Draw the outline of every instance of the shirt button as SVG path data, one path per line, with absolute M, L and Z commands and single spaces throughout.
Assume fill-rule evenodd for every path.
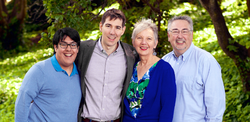
M 106 98 L 106 96 L 103 97 Z
M 104 107 L 103 110 L 105 110 Z

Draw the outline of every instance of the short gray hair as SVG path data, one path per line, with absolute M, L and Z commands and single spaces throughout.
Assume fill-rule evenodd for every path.
M 176 16 L 172 18 L 168 21 L 168 29 L 166 30 L 170 31 L 170 28 L 172 24 L 175 20 L 186 20 L 189 24 L 191 30 L 193 31 L 193 22 L 191 18 L 189 16 L 185 15 L 183 16 Z
M 134 26 L 134 28 L 132 34 L 132 40 L 134 40 L 137 34 L 145 30 L 150 28 L 150 30 L 151 28 L 154 34 L 155 41 L 155 43 L 157 39 L 158 41 L 158 30 L 156 24 L 154 23 L 153 22 L 151 19 L 141 19 L 141 20 L 137 22 Z

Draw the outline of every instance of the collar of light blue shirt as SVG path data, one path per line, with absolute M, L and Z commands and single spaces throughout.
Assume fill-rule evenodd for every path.
M 97 44 L 99 48 L 102 52 L 106 52 L 105 51 L 102 46 L 101 43 L 101 38 L 99 38 Z M 114 53 L 118 52 L 121 48 L 120 39 L 118 42 L 118 48 L 116 49 Z
M 67 74 L 65 75 L 68 75 L 66 71 L 62 69 L 57 60 L 55 54 L 51 57 L 51 61 L 53 66 L 57 72 L 61 72 L 61 71 L 65 73 Z M 75 64 L 73 61 L 73 70 L 70 76 L 72 76 L 76 74 L 78 74 L 78 72 Z
M 187 60 L 186 59 L 190 54 L 194 47 L 194 46 L 193 42 L 192 42 L 188 50 L 185 51 L 187 52 L 185 52 L 181 55 L 178 57 L 183 61 Z M 174 52 L 173 50 L 172 52 L 172 56 L 173 54 L 176 59 L 177 57 Z

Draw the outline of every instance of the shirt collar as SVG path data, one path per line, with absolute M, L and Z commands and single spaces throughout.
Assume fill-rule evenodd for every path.
M 66 71 L 62 69 L 57 60 L 55 54 L 51 57 L 51 61 L 53 66 L 57 72 L 63 72 L 67 75 L 68 75 Z M 72 76 L 76 74 L 78 74 L 78 72 L 75 64 L 73 61 L 73 68 L 72 72 L 70 76 Z
M 187 50 L 181 55 L 178 57 L 182 60 L 185 61 L 193 49 L 194 48 L 194 44 L 192 42 L 191 44 L 188 50 Z M 177 58 L 177 57 L 174 52 L 173 50 L 172 52 L 171 52 L 174 57 Z
M 101 43 L 101 38 L 99 38 L 97 43 L 98 47 L 100 50 L 100 51 L 105 52 L 105 51 L 102 46 Z M 115 53 L 119 51 L 120 49 L 121 51 L 121 44 L 119 43 L 121 43 L 119 39 L 118 44 L 118 48 L 113 52 Z

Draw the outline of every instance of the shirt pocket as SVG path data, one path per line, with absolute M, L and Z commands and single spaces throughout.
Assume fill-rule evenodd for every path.
M 176 81 L 177 90 L 177 94 L 187 94 L 192 93 L 192 91 L 193 87 L 192 89 L 193 82 L 192 78 L 189 76 L 181 75 L 183 76 L 179 76 Z
M 180 94 L 196 94 L 198 90 L 198 92 L 203 92 L 204 88 L 204 84 L 201 78 L 202 77 L 197 76 L 193 76 L 193 77 L 185 75 L 181 76 L 178 78 L 176 83 L 177 87 L 177 93 Z
M 201 77 L 200 76 L 196 76 L 193 80 L 195 81 L 193 85 L 193 91 L 195 92 L 199 91 L 203 93 L 204 91 L 204 84 Z

